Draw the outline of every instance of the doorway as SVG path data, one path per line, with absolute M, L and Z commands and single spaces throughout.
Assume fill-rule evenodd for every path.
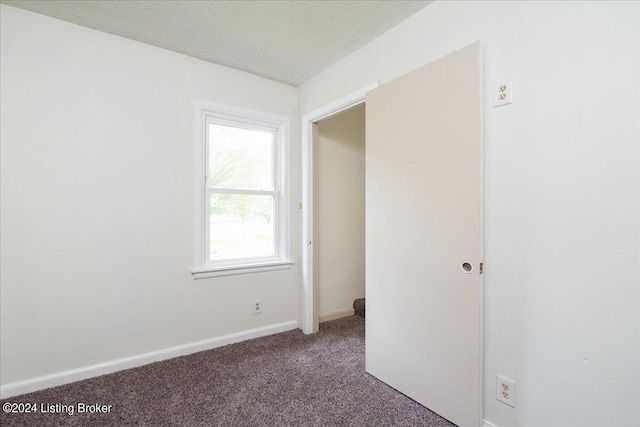
M 319 328 L 319 293 L 318 278 L 319 253 L 316 238 L 318 234 L 318 205 L 316 185 L 318 179 L 315 161 L 318 145 L 318 122 L 330 118 L 365 103 L 366 93 L 378 87 L 378 82 L 374 82 L 305 115 L 302 122 L 302 200 L 300 205 L 302 212 L 302 287 L 301 298 L 302 302 L 301 319 L 301 329 L 306 334 L 316 333 Z
M 365 294 L 365 105 L 361 104 L 352 108 L 318 122 L 315 154 L 314 158 L 316 174 L 315 189 L 317 200 L 317 231 L 315 248 L 318 256 L 317 270 L 318 304 L 319 322 L 334 320 L 354 314 L 353 304 L 355 300 L 364 298 Z

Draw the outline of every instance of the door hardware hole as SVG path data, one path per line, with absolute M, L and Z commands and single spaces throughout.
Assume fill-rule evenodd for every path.
M 472 265 L 470 263 L 466 262 L 462 264 L 462 268 L 466 273 L 470 273 L 473 269 Z

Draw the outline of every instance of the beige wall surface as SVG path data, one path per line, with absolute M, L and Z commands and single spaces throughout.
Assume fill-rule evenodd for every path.
M 365 291 L 365 171 L 365 107 L 362 105 L 337 116 L 321 121 L 318 125 L 317 158 L 318 176 L 318 205 L 319 289 L 319 316 L 350 309 L 355 299 L 364 297 Z

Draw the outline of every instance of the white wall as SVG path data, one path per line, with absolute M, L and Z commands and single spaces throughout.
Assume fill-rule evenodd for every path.
M 493 83 L 505 78 L 513 78 L 514 104 L 493 110 L 490 95 L 485 102 L 485 306 L 484 418 L 499 426 L 639 426 L 639 282 L 639 108 L 640 2 L 479 2 L 437 1 L 301 86 L 301 113 L 306 113 L 378 79 L 381 84 L 479 39 L 485 47 L 485 90 L 490 93 Z M 495 374 L 501 374 L 517 382 L 517 408 L 511 408 L 495 400 Z
M 338 312 L 347 312 L 352 308 L 354 300 L 365 296 L 365 237 L 364 233 L 365 207 L 365 106 L 361 105 L 353 109 L 318 123 L 317 159 L 318 181 L 318 260 L 319 313 L 321 317 Z
M 211 338 L 297 320 L 299 269 L 201 280 L 192 279 L 192 192 L 193 185 L 192 126 L 194 97 L 287 116 L 296 124 L 297 92 L 293 87 L 61 21 L 1 5 L 1 192 L 1 376 L 3 385 Z M 294 253 L 299 252 L 298 215 L 293 214 Z M 252 305 L 255 298 L 262 298 L 263 314 L 252 315 Z M 299 157 L 294 143 L 291 157 Z M 294 179 L 294 194 L 299 191 Z
M 289 116 L 296 124 L 296 89 L 267 80 L 3 5 L 1 9 L 1 118 L 0 377 L 5 384 L 218 336 L 295 320 L 299 310 L 297 298 L 298 266 L 286 271 L 194 281 L 191 277 L 192 99 L 198 97 Z M 639 425 L 639 201 L 639 3 L 631 2 L 468 2 L 436 2 L 300 87 L 301 112 L 308 112 L 378 79 L 383 83 L 479 39 L 485 46 L 486 91 L 499 79 L 513 78 L 515 104 L 493 110 L 487 97 L 485 124 L 485 418 L 500 426 Z M 517 409 L 511 409 L 493 399 L 496 372 L 518 381 Z M 293 212 L 293 251 L 299 253 L 299 215 Z M 264 314 L 250 314 L 253 298 L 263 298 Z M 299 158 L 295 143 L 291 158 Z

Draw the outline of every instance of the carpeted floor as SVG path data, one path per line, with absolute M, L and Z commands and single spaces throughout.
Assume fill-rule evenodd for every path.
M 22 414 L 1 414 L 0 421 L 1 426 L 141 425 L 161 426 L 454 426 L 447 421 L 364 372 L 364 319 L 356 315 L 322 324 L 319 333 L 307 336 L 298 330 L 252 340 L 50 389 L 4 400 L 0 403 L 13 402 L 36 403 L 38 413 Z M 77 413 L 78 403 L 113 405 L 109 412 L 97 414 Z M 42 413 L 40 408 L 61 403 L 74 409 L 74 414 L 60 413 Z

